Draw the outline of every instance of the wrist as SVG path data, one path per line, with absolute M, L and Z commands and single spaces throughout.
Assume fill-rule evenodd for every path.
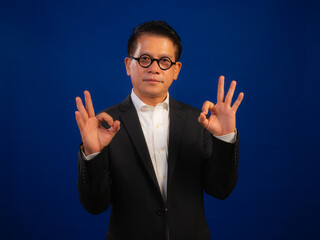
M 102 151 L 98 149 L 90 149 L 86 148 L 83 144 L 82 149 L 82 150 L 85 155 L 86 156 L 100 152 Z
M 223 131 L 218 133 L 213 131 L 209 131 L 215 136 L 224 136 L 230 134 L 237 133 L 235 132 L 237 131 L 235 127 L 233 131 L 232 130 L 230 131 Z

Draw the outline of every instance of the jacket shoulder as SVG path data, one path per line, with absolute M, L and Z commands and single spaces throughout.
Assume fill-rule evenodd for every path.
M 134 105 L 133 104 L 130 95 L 122 102 L 107 108 L 103 110 L 98 113 L 99 114 L 103 112 L 107 113 L 108 114 L 113 117 L 114 116 L 118 116 L 121 111 L 127 108 L 129 108 Z
M 171 97 L 170 98 L 170 107 L 173 106 L 175 108 L 179 108 L 184 112 L 192 114 L 195 114 L 199 115 L 201 111 L 197 108 L 188 104 L 181 102 L 176 100 Z
M 119 117 L 122 111 L 129 108 L 133 106 L 132 101 L 129 94 L 129 96 L 122 102 L 117 104 L 103 110 L 98 113 L 97 115 L 104 112 L 111 116 L 115 122 L 116 119 L 117 120 L 119 120 Z M 104 121 L 101 123 L 103 127 L 107 128 L 111 127 Z

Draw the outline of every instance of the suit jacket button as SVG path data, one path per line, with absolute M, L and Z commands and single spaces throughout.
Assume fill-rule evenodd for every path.
M 162 209 L 158 209 L 156 212 L 156 214 L 160 216 L 164 216 L 167 212 L 167 208 L 160 208 Z

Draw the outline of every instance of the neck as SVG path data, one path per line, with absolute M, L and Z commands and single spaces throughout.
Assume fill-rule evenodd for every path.
M 160 103 L 164 102 L 167 96 L 167 94 L 163 96 L 157 96 L 153 97 L 147 96 L 143 96 L 139 94 L 134 90 L 136 89 L 133 89 L 134 93 L 146 104 L 150 106 L 155 106 Z

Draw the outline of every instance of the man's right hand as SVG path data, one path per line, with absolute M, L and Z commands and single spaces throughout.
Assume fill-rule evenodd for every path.
M 94 110 L 90 94 L 87 90 L 84 93 L 85 97 L 86 109 L 84 106 L 80 97 L 76 97 L 76 102 L 78 111 L 75 112 L 76 121 L 79 128 L 83 143 L 85 156 L 86 155 L 99 152 L 110 143 L 112 139 L 119 130 L 120 128 L 120 123 L 117 119 L 115 122 L 111 116 L 104 112 L 100 113 L 99 115 L 95 116 Z M 109 129 L 105 129 L 101 124 L 104 120 L 111 126 Z

